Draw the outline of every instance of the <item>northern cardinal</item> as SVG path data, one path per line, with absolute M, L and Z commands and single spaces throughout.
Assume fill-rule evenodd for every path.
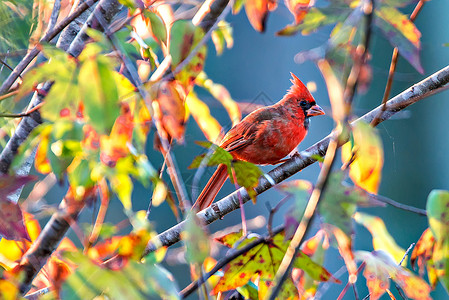
M 257 109 L 244 118 L 241 122 L 232 127 L 224 137 L 219 146 L 229 152 L 233 158 L 261 165 L 270 164 L 276 164 L 282 162 L 282 159 L 295 150 L 306 135 L 310 121 L 310 117 L 325 114 L 322 108 L 316 104 L 315 100 L 306 87 L 292 72 L 293 79 L 291 79 L 292 85 L 285 95 L 280 101 L 273 105 Z M 200 211 L 210 206 L 226 180 L 228 176 L 227 166 L 221 163 L 210 179 L 195 203 L 192 209 Z

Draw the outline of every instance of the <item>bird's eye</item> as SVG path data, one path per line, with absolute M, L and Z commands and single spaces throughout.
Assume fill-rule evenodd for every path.
M 303 108 L 306 108 L 308 103 L 307 102 L 303 100 L 303 101 L 300 102 L 300 106 Z

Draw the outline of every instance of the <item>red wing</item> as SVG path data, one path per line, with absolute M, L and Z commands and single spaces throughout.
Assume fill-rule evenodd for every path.
M 266 123 L 271 121 L 275 117 L 280 113 L 272 107 L 265 107 L 267 108 L 262 108 L 255 111 L 249 115 L 241 122 L 236 125 L 226 134 L 221 143 L 220 146 L 224 149 L 230 152 L 238 150 L 243 148 L 252 143 L 263 130 L 267 125 Z

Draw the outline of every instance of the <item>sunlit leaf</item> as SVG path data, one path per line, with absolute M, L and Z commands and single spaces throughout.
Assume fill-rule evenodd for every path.
M 164 22 L 161 17 L 160 17 L 154 12 L 150 10 L 146 9 L 145 9 L 143 13 L 143 15 L 145 18 L 146 24 L 150 33 L 154 38 L 157 41 L 166 44 L 167 40 L 167 37 L 166 26 Z
M 339 22 L 343 22 L 348 16 L 352 10 L 348 7 L 342 6 L 337 4 L 335 5 L 330 5 L 329 7 L 319 8 L 314 7 L 310 8 L 308 12 L 305 16 L 301 24 L 297 26 L 297 30 L 301 30 L 303 35 L 306 35 L 311 33 L 323 26 L 333 24 Z
M 382 142 L 376 129 L 371 127 L 368 123 L 358 122 L 353 127 L 352 131 L 353 139 L 353 143 L 351 146 L 351 141 L 342 146 L 342 159 L 343 163 L 348 163 L 353 157 L 354 159 L 350 166 L 350 170 L 349 175 L 355 184 L 371 193 L 377 194 L 381 178 L 381 174 L 384 158 Z
M 186 99 L 186 104 L 188 108 L 189 112 L 195 120 L 207 139 L 212 142 L 216 142 L 220 136 L 221 130 L 221 126 L 218 122 L 210 113 L 209 107 L 205 103 L 200 100 L 195 92 L 191 91 Z
M 328 93 L 332 108 L 332 113 L 334 121 L 338 123 L 342 121 L 344 117 L 345 113 L 345 105 L 343 97 L 343 88 L 341 82 L 337 77 L 328 61 L 326 59 L 322 59 L 317 62 L 317 64 L 326 82 L 326 86 L 328 91 Z
M 394 260 L 398 263 L 401 261 L 405 254 L 405 250 L 398 245 L 394 239 L 389 233 L 384 223 L 381 218 L 372 216 L 361 212 L 357 212 L 354 216 L 354 220 L 358 223 L 366 227 L 370 232 L 372 236 L 373 247 L 375 251 L 380 250 L 384 251 L 393 257 Z M 406 261 L 405 259 L 403 265 L 406 265 Z
M 218 56 L 222 54 L 225 47 L 228 49 L 232 48 L 234 43 L 232 35 L 232 28 L 228 22 L 227 24 L 227 22 L 223 20 L 218 23 L 217 29 L 215 29 L 212 33 L 211 38 L 215 46 L 216 51 Z
M 352 241 L 351 237 L 345 234 L 342 230 L 335 226 L 328 224 L 324 224 L 322 226 L 329 236 L 333 236 L 335 239 L 335 241 L 331 240 L 334 246 L 339 250 L 340 254 L 343 258 L 347 269 L 349 274 L 348 278 L 348 282 L 355 283 L 357 279 L 357 266 L 354 259 L 354 254 L 352 250 Z
M 371 252 L 363 251 L 358 251 L 354 254 L 357 260 L 365 262 L 366 266 L 363 274 L 367 281 L 367 285 L 370 292 L 370 299 L 377 300 L 383 295 L 390 285 L 389 280 L 390 278 L 403 289 L 407 297 L 414 299 L 431 299 L 430 295 L 430 286 L 422 279 L 415 275 L 405 268 L 398 266 L 396 262 L 386 253 L 382 251 L 375 251 Z
M 223 85 L 215 83 L 207 77 L 207 76 L 203 71 L 197 78 L 197 84 L 201 86 L 207 90 L 212 96 L 220 102 L 227 111 L 233 125 L 237 124 L 241 119 L 241 112 L 237 102 L 233 100 L 229 92 Z
M 23 240 L 31 241 L 30 237 L 25 227 L 22 211 L 19 205 L 9 200 L 8 196 L 35 178 L 32 176 L 19 176 L 1 175 L 0 178 L 0 233 L 3 237 L 9 240 Z
M 384 35 L 394 47 L 398 47 L 400 53 L 416 70 L 422 74 L 424 71 L 421 64 L 419 54 L 421 47 L 420 39 L 421 34 L 414 24 L 410 21 L 408 17 L 393 7 L 383 6 L 375 10 L 376 17 L 374 21 L 375 23 L 380 29 Z
M 245 0 L 245 8 L 246 14 L 253 28 L 258 31 L 263 32 L 265 31 L 265 26 L 269 11 L 274 10 L 277 6 L 276 2 L 269 0 Z
M 97 56 L 91 56 L 86 58 L 80 69 L 79 76 L 80 96 L 82 97 L 85 109 L 86 115 L 89 119 L 90 124 L 100 133 L 109 133 L 116 119 L 120 113 L 120 107 L 118 103 L 118 91 L 115 82 L 111 64 Z
M 285 2 L 289 10 L 293 15 L 295 18 L 295 24 L 298 24 L 302 22 L 308 11 L 311 0 L 286 0 Z

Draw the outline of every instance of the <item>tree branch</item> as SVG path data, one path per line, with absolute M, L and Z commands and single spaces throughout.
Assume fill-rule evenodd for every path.
M 100 0 L 89 0 L 79 6 L 74 12 L 64 19 L 53 29 L 48 32 L 41 38 L 40 43 L 45 42 L 49 42 L 54 38 L 67 26 L 95 3 Z M 14 69 L 14 70 L 3 83 L 0 88 L 0 95 L 6 93 L 13 84 L 25 69 L 31 62 L 41 51 L 35 46 L 22 60 Z
M 379 123 L 391 118 L 394 114 L 419 101 L 446 89 L 445 86 L 449 81 L 449 66 L 446 67 L 435 73 L 396 96 L 387 102 L 385 111 L 382 112 L 382 105 L 374 109 L 352 123 L 363 122 L 369 123 L 381 112 Z M 332 134 L 331 134 L 302 152 L 285 163 L 268 172 L 265 176 L 269 176 L 275 184 L 279 183 L 312 164 L 316 162 L 315 155 L 324 156 L 330 141 Z M 236 191 L 219 201 L 215 203 L 210 207 L 196 214 L 204 224 L 209 224 L 221 218 L 227 214 L 239 208 L 239 202 L 237 192 Z M 150 240 L 143 254 L 145 256 L 162 246 L 170 246 L 180 241 L 180 234 L 186 221 L 183 221 Z M 274 186 L 266 178 L 261 177 L 258 185 L 255 190 L 258 195 Z M 243 202 L 251 200 L 244 188 L 239 189 Z

